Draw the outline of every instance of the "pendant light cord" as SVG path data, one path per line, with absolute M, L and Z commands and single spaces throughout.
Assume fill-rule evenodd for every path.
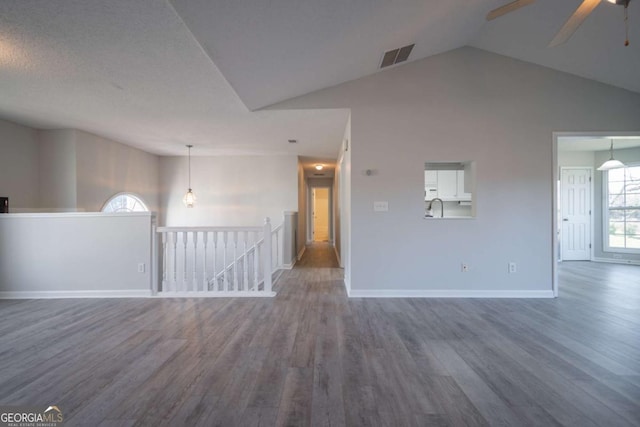
M 191 151 L 192 145 L 187 145 L 188 149 L 188 187 L 190 191 L 191 189 L 191 157 L 190 153 Z
M 628 1 L 627 1 L 624 6 L 624 14 L 625 30 L 626 38 L 624 46 L 629 46 L 629 33 L 628 14 Z
M 610 151 L 610 160 L 611 160 L 615 159 L 613 157 L 613 140 L 611 140 Z

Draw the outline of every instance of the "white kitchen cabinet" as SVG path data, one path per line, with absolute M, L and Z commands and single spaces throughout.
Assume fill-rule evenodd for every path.
M 437 185 L 437 171 L 433 170 L 425 170 L 425 187 L 436 187 Z
M 425 170 L 425 200 L 429 201 L 435 198 L 439 198 L 445 201 L 471 201 L 472 195 L 465 191 L 465 170 Z
M 438 197 L 444 201 L 458 200 L 457 193 L 458 189 L 457 180 L 457 171 L 453 170 L 437 170 L 437 186 L 438 192 L 437 190 Z
M 438 192 L 437 187 L 425 187 L 425 201 L 430 201 L 438 197 Z
M 465 170 L 457 170 L 457 199 L 461 201 L 472 201 L 472 194 L 465 191 Z
M 438 192 L 437 183 L 437 171 L 433 170 L 425 170 L 425 200 L 428 201 L 432 200 L 434 198 L 438 197 L 437 190 Z

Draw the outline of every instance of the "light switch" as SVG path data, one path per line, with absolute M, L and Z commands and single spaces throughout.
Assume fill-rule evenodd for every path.
M 375 212 L 386 212 L 389 210 L 388 207 L 388 202 L 386 201 L 374 201 L 373 208 Z

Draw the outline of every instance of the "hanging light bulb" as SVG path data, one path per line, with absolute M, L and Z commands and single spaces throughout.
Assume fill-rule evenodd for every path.
M 188 190 L 184 197 L 183 196 L 183 201 L 184 205 L 188 208 L 193 208 L 196 201 L 196 197 L 192 190 L 191 185 L 191 149 L 194 145 L 187 145 L 188 151 Z
M 596 169 L 600 171 L 605 171 L 613 169 L 622 168 L 626 166 L 620 161 L 613 158 L 613 140 L 611 140 L 610 151 L 610 159 L 605 162 L 599 167 Z

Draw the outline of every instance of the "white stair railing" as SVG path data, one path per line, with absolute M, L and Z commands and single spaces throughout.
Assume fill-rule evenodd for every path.
M 283 255 L 284 233 L 284 223 L 283 223 L 273 229 L 271 235 L 272 233 L 272 272 L 282 268 L 283 264 Z
M 161 280 L 157 294 L 161 296 L 273 296 L 272 287 L 272 273 L 281 266 L 282 224 L 272 230 L 270 220 L 266 217 L 264 226 L 260 227 L 158 227 L 157 232 L 160 236 L 161 248 Z

